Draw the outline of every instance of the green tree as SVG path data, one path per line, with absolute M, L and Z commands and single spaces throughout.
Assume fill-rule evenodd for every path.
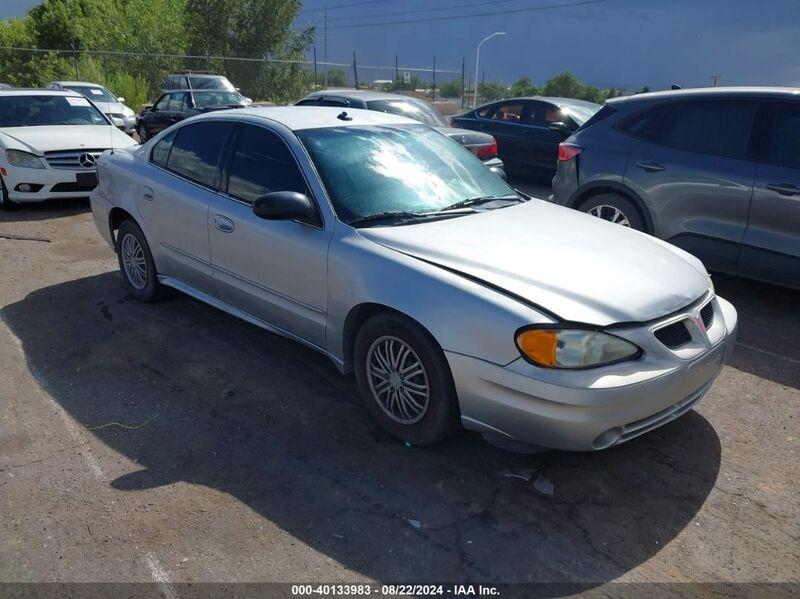
M 489 102 L 508 97 L 508 89 L 501 84 L 494 82 L 483 82 L 478 87 L 479 102 Z
M 512 97 L 517 97 L 534 96 L 539 94 L 539 90 L 532 82 L 530 78 L 527 77 L 516 80 L 509 88 L 509 95 Z
M 461 96 L 461 79 L 454 79 L 456 80 L 451 80 L 438 84 L 438 95 L 444 98 L 456 98 Z
M 300 8 L 300 0 L 191 0 L 186 6 L 186 23 L 189 53 L 200 55 L 280 60 L 302 60 L 312 40 L 314 30 L 310 28 L 297 32 L 290 28 Z M 312 82 L 307 68 L 301 64 L 261 61 L 244 61 L 208 59 L 208 67 L 224 73 L 247 94 L 258 99 L 268 99 L 278 102 L 289 101 L 301 95 L 309 88 Z
M 584 92 L 584 85 L 571 72 L 565 71 L 551 78 L 545 83 L 542 94 L 546 96 L 573 98 L 581 98 Z
M 341 87 L 346 87 L 348 84 L 348 80 L 346 72 L 340 68 L 333 68 L 328 71 L 328 88 Z M 325 76 L 324 72 L 322 72 L 318 74 L 318 80 L 317 82 L 319 86 L 325 86 Z

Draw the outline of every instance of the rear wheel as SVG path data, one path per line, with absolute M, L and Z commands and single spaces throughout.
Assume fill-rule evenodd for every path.
M 428 333 L 413 321 L 394 313 L 383 313 L 372 317 L 361 327 L 355 342 L 355 375 L 365 408 L 381 427 L 394 436 L 415 445 L 426 445 L 442 440 L 458 429 L 460 420 L 456 391 L 444 353 Z
M 158 299 L 162 288 L 158 280 L 155 265 L 148 244 L 142 231 L 138 225 L 130 220 L 126 220 L 119 227 L 117 238 L 117 251 L 119 264 L 124 283 L 130 294 L 141 301 L 150 302 Z
M 646 231 L 645 222 L 635 204 L 627 198 L 621 195 L 613 193 L 601 193 L 590 198 L 579 207 L 581 211 L 610 222 L 641 231 Z
M 4 181 L 0 177 L 0 209 L 7 211 L 15 211 L 19 210 L 19 206 L 16 202 L 12 202 L 8 197 L 8 193 Z

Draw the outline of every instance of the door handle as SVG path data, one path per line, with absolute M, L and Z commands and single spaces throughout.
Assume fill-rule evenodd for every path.
M 230 233 L 234 231 L 235 227 L 234 222 L 230 219 L 224 216 L 220 215 L 216 215 L 214 218 L 214 224 L 215 228 L 222 232 L 226 233 Z
M 767 188 L 780 194 L 789 196 L 794 195 L 800 195 L 800 188 L 796 185 L 789 183 L 775 183 L 771 184 L 767 184 Z
M 636 166 L 648 172 L 655 172 L 664 171 L 665 167 L 661 164 L 653 161 L 643 161 L 641 162 L 637 162 Z
M 147 186 L 144 186 L 142 190 L 142 197 L 144 200 L 151 201 L 154 199 L 154 194 L 153 189 Z

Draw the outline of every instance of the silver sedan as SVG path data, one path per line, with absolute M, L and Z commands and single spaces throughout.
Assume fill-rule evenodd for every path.
M 574 450 L 600 450 L 628 440 L 686 413 L 709 390 L 733 344 L 738 323 L 734 306 L 717 296 L 704 266 L 688 253 L 651 237 L 525 195 L 511 188 L 464 148 L 424 124 L 379 112 L 326 108 L 249 108 L 194 117 L 172 127 L 138 148 L 102 154 L 98 164 L 99 185 L 91 197 L 96 226 L 117 253 L 125 287 L 143 302 L 156 299 L 165 286 L 175 288 L 265 329 L 294 339 L 326 354 L 344 374 L 353 371 L 367 412 L 388 432 L 415 445 L 439 441 L 462 425 L 496 441 Z

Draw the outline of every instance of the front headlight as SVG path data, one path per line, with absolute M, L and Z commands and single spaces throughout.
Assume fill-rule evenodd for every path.
M 128 118 L 132 118 L 136 115 L 135 114 L 133 110 L 126 106 L 123 109 L 123 113 L 124 117 Z
M 517 332 L 516 345 L 524 358 L 540 367 L 566 369 L 583 369 L 602 366 L 637 358 L 642 354 L 641 349 L 626 340 L 601 331 L 552 327 L 527 327 Z
M 25 168 L 44 169 L 45 167 L 41 159 L 33 154 L 18 150 L 6 150 L 7 161 L 13 166 Z

